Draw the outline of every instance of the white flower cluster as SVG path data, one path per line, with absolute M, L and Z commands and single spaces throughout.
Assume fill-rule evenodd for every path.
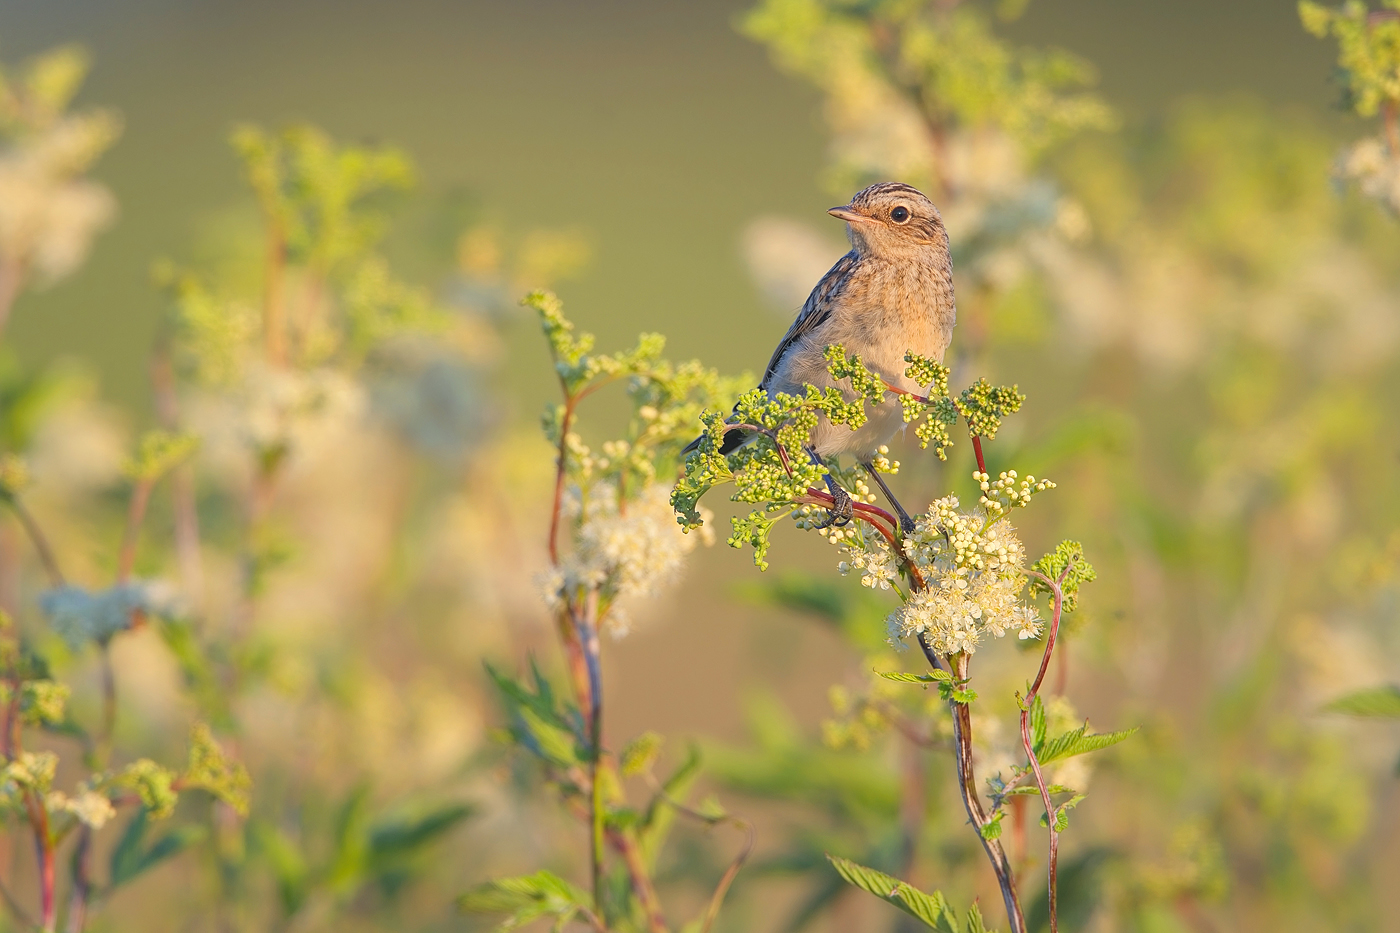
M 888 620 L 892 642 L 923 636 L 939 654 L 972 653 L 985 636 L 1000 637 L 1014 629 L 1022 639 L 1038 637 L 1043 625 L 1034 608 L 1019 602 L 1024 583 L 1025 550 L 1009 521 L 998 516 L 1008 508 L 1007 499 L 1013 493 L 1019 502 L 1023 495 L 1014 484 L 1014 475 L 1002 474 L 1003 484 L 994 488 L 983 473 L 977 475 L 983 486 L 983 506 L 972 512 L 961 512 L 955 495 L 935 501 L 905 541 L 905 552 L 925 578 L 926 588 L 914 593 Z
M 254 367 L 235 393 L 241 412 L 240 427 L 244 442 L 261 452 L 295 448 L 301 445 L 314 444 L 313 437 L 329 423 L 360 418 L 365 406 L 364 389 L 348 376 L 330 369 L 318 369 L 302 372 L 272 367 Z
M 846 558 L 838 564 L 838 570 L 843 576 L 855 571 L 860 572 L 862 585 L 875 589 L 891 589 L 898 580 L 898 560 L 883 536 L 854 524 L 839 528 L 825 528 L 818 532 L 842 549 Z
M 66 116 L 0 153 L 0 253 L 22 268 L 31 268 L 49 282 L 66 276 L 82 264 L 95 234 L 115 217 L 116 204 L 108 189 L 81 176 L 119 133 L 115 119 L 104 114 Z
M 1355 182 L 1366 196 L 1379 202 L 1394 214 L 1400 214 L 1400 153 L 1394 152 L 1383 138 L 1369 137 L 1359 141 L 1340 154 L 1335 165 L 1334 172 L 1339 180 Z
M 116 816 L 116 810 L 107 796 L 97 791 L 84 788 L 75 796 L 71 796 L 61 791 L 50 791 L 44 797 L 45 810 L 53 814 L 65 813 L 72 814 L 81 823 L 95 829 L 99 829 Z
M 697 538 L 707 545 L 713 541 L 708 514 L 700 535 L 687 535 L 676 521 L 668 484 L 653 484 L 620 504 L 617 488 L 611 483 L 597 483 L 588 488 L 586 496 L 575 486 L 564 503 L 565 516 L 578 521 L 573 550 L 542 581 L 545 600 L 553 609 L 591 589 L 599 592 L 601 610 L 611 632 L 617 637 L 628 631 L 627 603 L 639 598 L 657 597 L 679 579 L 686 555 L 696 547 Z

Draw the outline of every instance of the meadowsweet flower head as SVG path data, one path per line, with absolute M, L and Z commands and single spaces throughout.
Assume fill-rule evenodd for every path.
M 699 543 L 711 543 L 713 536 L 687 534 L 677 523 L 669 501 L 670 487 L 655 483 L 634 497 L 620 499 L 616 485 L 602 481 L 582 490 L 578 486 L 569 490 L 562 505 L 562 514 L 578 522 L 573 551 L 539 581 L 547 604 L 554 608 L 588 590 L 598 591 L 608 626 L 615 635 L 624 634 L 629 628 L 628 609 L 637 599 L 656 598 L 679 579 L 686 555 Z
M 1015 472 L 1007 472 L 994 485 L 984 473 L 975 474 L 984 489 L 981 504 L 972 511 L 963 511 L 956 495 L 936 500 L 904 541 L 905 554 L 921 573 L 927 586 L 914 594 L 887 619 L 891 641 L 897 643 L 909 638 L 923 638 L 940 654 L 972 653 L 985 637 L 1001 637 L 1012 630 L 1024 639 L 1038 635 L 1042 624 L 1032 607 L 1021 605 L 1025 549 L 1010 522 L 1002 516 L 1014 501 L 1028 500 L 1038 486 L 1032 476 L 1018 482 Z

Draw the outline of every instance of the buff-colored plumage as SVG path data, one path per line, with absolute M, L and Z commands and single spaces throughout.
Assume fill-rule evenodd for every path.
M 764 390 L 800 394 L 805 383 L 823 387 L 836 384 L 827 371 L 824 348 L 839 343 L 894 386 L 920 391 L 904 374 L 906 351 L 942 360 L 951 338 L 956 316 L 948 239 L 937 208 L 923 194 L 906 184 L 876 184 L 856 194 L 847 206 L 831 209 L 830 213 L 846 221 L 851 248 L 818 283 L 771 359 L 761 385 Z M 822 419 L 813 433 L 813 449 L 823 458 L 849 454 L 864 463 L 904 425 L 898 400 L 891 397 L 871 412 L 865 425 L 853 431 Z

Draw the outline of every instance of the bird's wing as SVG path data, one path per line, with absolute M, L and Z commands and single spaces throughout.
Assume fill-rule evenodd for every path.
M 766 389 L 782 358 L 795 342 L 818 326 L 830 316 L 833 303 L 859 259 L 854 250 L 840 258 L 818 283 L 809 296 L 789 330 L 775 350 L 765 371 L 760 387 Z
M 795 342 L 829 318 L 833 304 L 858 260 L 857 254 L 852 251 L 840 258 L 818 283 L 809 296 L 789 330 L 774 352 L 759 387 L 766 389 L 782 359 Z M 727 431 L 720 452 L 726 454 L 740 446 L 754 435 L 738 428 Z M 696 438 L 681 453 L 688 454 L 698 447 L 703 438 Z

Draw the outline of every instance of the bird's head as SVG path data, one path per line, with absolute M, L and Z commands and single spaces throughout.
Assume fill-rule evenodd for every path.
M 897 256 L 928 249 L 947 250 L 948 240 L 938 209 L 924 194 L 911 186 L 900 183 L 879 183 L 858 192 L 847 205 L 831 208 L 827 213 L 846 221 L 848 236 L 854 248 L 860 253 L 879 256 Z

